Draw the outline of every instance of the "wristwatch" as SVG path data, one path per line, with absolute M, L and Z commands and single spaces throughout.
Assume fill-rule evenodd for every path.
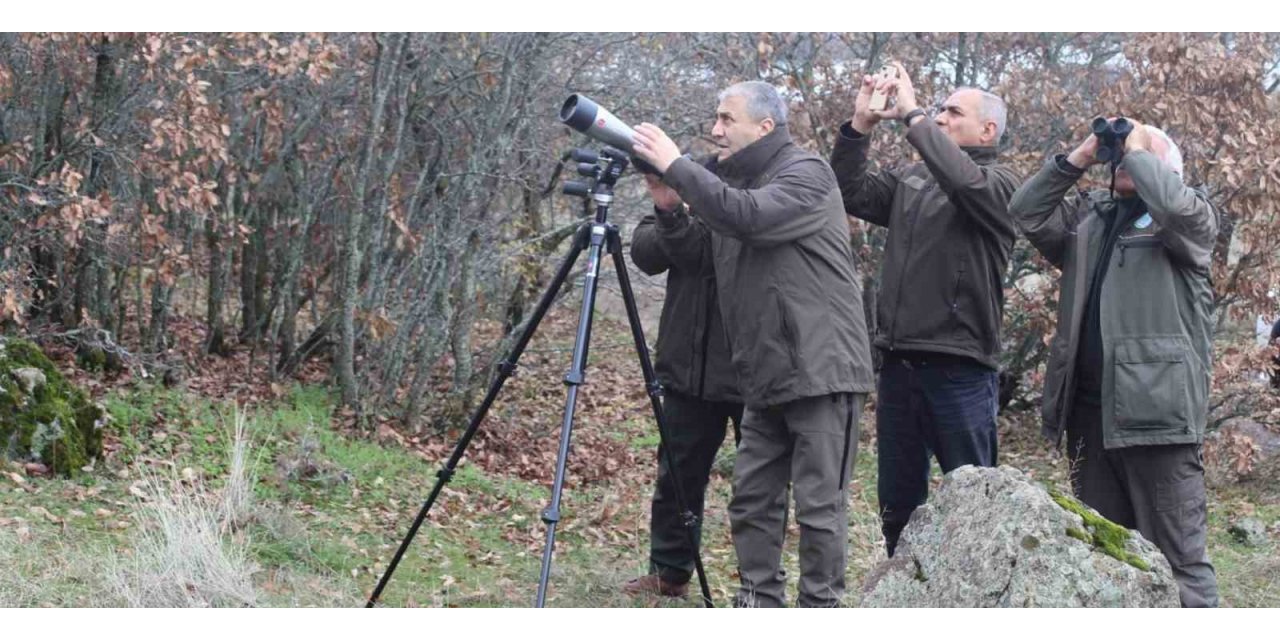
M 655 203 L 654 207 L 655 213 L 666 215 L 672 215 L 683 214 L 688 215 L 689 209 L 687 203 L 681 202 L 679 205 L 670 211 L 661 210 Z
M 918 115 L 921 116 L 926 116 L 926 111 L 922 108 L 916 108 L 906 114 L 902 119 L 904 126 L 910 126 L 912 119 Z

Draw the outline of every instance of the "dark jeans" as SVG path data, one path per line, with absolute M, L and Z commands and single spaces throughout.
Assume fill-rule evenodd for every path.
M 1215 572 L 1207 554 L 1207 504 L 1200 444 L 1137 446 L 1106 450 L 1102 438 L 1101 408 L 1094 404 L 1075 402 L 1068 426 L 1068 455 L 1071 462 L 1071 481 L 1076 497 L 1111 521 L 1139 532 L 1158 547 L 1170 563 L 1184 607 L 1216 607 L 1219 599 Z
M 997 464 L 997 439 L 995 419 L 998 399 L 998 373 L 970 359 L 939 354 L 917 353 L 905 356 L 883 352 L 884 363 L 879 375 L 877 404 L 878 494 L 882 524 L 888 555 L 893 556 L 900 535 L 915 508 L 927 501 L 931 455 L 936 457 L 944 473 L 965 465 L 992 467 Z
M 737 403 L 706 401 L 667 391 L 663 403 L 667 426 L 667 439 L 658 450 L 658 471 L 651 513 L 651 543 L 650 572 L 670 582 L 681 584 L 689 582 L 693 570 L 697 548 L 690 545 L 670 478 L 671 474 L 663 447 L 670 447 L 680 484 L 689 509 L 699 521 L 694 530 L 695 539 L 700 546 L 702 517 L 705 493 L 715 456 L 725 437 L 727 423 L 732 422 L 736 441 L 744 407 Z

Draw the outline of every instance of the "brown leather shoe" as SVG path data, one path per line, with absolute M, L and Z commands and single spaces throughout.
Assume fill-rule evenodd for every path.
M 657 575 L 651 574 L 632 579 L 625 583 L 622 588 L 623 592 L 630 595 L 655 595 L 676 598 L 683 598 L 687 596 L 688 590 L 688 584 L 679 584 L 665 580 Z

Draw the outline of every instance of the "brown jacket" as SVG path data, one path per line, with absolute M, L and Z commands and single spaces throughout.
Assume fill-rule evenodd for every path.
M 883 264 L 875 343 L 880 349 L 937 352 L 969 357 L 993 369 L 998 368 L 1003 301 L 1003 280 L 1015 238 L 1015 226 L 1006 206 L 1019 181 L 1013 169 L 996 163 L 995 147 L 959 147 L 928 118 L 920 118 L 907 130 L 907 138 L 924 160 L 899 170 L 867 171 L 867 159 L 870 137 L 859 134 L 846 121 L 831 160 L 843 194 L 846 213 L 889 229 Z
M 703 222 L 683 211 L 669 212 L 656 211 L 643 219 L 632 234 L 631 257 L 636 266 L 649 275 L 667 272 L 666 288 L 656 349 L 655 370 L 664 387 L 686 396 L 714 402 L 741 402 L 716 293 L 716 283 L 712 251 L 712 234 Z
M 663 178 L 714 232 L 713 246 L 720 303 L 744 402 L 751 408 L 773 407 L 793 400 L 842 392 L 869 392 L 873 377 L 859 281 L 853 265 L 846 220 L 834 176 L 825 161 L 793 144 L 785 125 L 708 170 L 686 157 L 673 162 Z

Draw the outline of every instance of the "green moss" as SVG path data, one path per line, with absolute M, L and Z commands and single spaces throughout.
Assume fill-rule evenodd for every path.
M 1128 529 L 1110 521 L 1089 509 L 1077 500 L 1065 495 L 1053 488 L 1049 488 L 1049 492 L 1054 501 L 1062 508 L 1081 517 L 1086 527 L 1087 532 L 1070 526 L 1065 532 L 1070 536 L 1092 545 L 1096 549 L 1114 558 L 1144 571 L 1150 571 L 1150 566 L 1138 556 L 1125 548 L 1131 535 Z
M 70 475 L 101 453 L 104 413 L 84 393 L 66 380 L 47 357 L 34 344 L 20 339 L 0 337 L 0 451 L 7 457 L 21 459 L 37 459 L 61 475 Z M 43 383 L 30 384 L 29 379 L 38 376 L 21 376 L 17 372 L 22 369 L 38 369 L 44 379 Z
M 1093 544 L 1093 539 L 1092 535 L 1085 531 L 1072 527 L 1068 527 L 1066 530 L 1067 535 L 1080 540 L 1091 545 Z

